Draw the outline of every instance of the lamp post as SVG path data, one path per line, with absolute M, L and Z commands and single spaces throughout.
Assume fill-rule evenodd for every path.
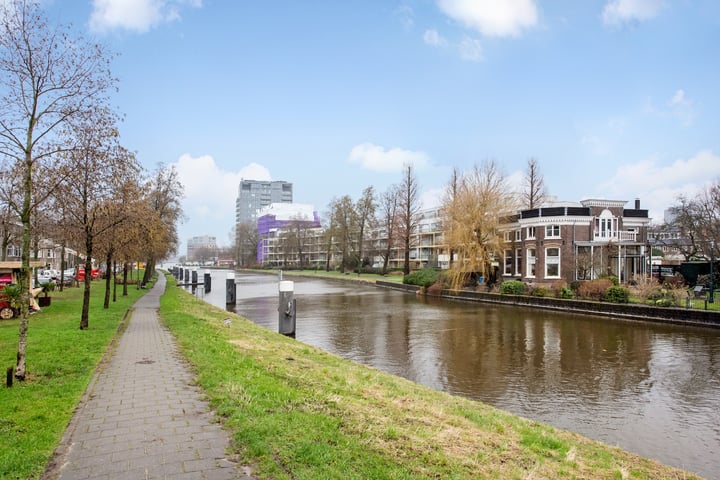
M 710 245 L 711 250 L 710 273 L 710 280 L 709 284 L 710 288 L 708 303 L 714 303 L 714 245 L 714 240 L 711 240 Z

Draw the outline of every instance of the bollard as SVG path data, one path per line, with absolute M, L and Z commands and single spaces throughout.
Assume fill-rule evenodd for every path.
M 209 270 L 205 270 L 203 279 L 204 281 L 204 292 L 208 294 L 211 290 L 211 274 Z
M 190 269 L 185 269 L 184 272 L 184 282 L 187 283 L 188 283 L 189 279 Z
M 234 273 L 228 273 L 226 281 L 226 305 L 236 305 L 236 291 L 235 278 Z
M 198 281 L 198 274 L 197 269 L 193 268 L 191 272 L 191 289 L 193 294 L 195 293 Z
M 290 281 L 279 281 L 279 305 L 278 309 L 279 315 L 279 324 L 278 329 L 278 333 L 295 338 L 296 310 L 296 304 L 293 296 L 294 282 Z

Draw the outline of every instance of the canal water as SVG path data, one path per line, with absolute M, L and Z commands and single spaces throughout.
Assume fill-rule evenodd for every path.
M 285 277 L 293 281 L 297 305 L 296 340 L 439 390 L 478 400 L 521 416 L 556 426 L 710 478 L 720 479 L 720 330 L 615 320 L 603 317 L 420 297 L 369 285 L 309 278 Z M 237 313 L 274 331 L 278 329 L 278 276 L 257 274 L 236 274 Z M 195 292 L 209 303 L 225 308 L 225 284 L 228 271 L 213 271 L 211 293 Z

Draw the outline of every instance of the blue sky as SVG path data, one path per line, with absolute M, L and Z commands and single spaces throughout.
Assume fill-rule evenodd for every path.
M 159 162 L 176 165 L 185 186 L 184 208 L 187 219 L 179 228 L 182 242 L 195 235 L 215 235 L 221 245 L 229 245 L 240 178 L 293 181 L 295 202 L 313 204 L 322 216 L 332 198 L 347 194 L 356 199 L 369 184 L 381 192 L 400 180 L 403 162 L 413 162 L 426 205 L 435 204 L 454 167 L 463 170 L 493 158 L 511 180 L 518 181 L 530 157 L 537 159 L 549 193 L 564 201 L 605 198 L 633 201 L 637 196 L 657 221 L 680 193 L 692 195 L 720 175 L 720 3 L 715 0 L 347 0 L 268 1 L 198 0 L 113 0 L 75 1 L 43 0 L 51 18 L 66 22 L 119 54 L 113 65 L 121 89 L 113 100 L 125 119 L 121 127 L 123 142 L 150 170 Z

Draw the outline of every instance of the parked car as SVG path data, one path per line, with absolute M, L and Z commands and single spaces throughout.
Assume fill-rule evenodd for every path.
M 44 271 L 40 271 L 37 275 L 37 281 L 38 285 L 44 285 L 55 280 L 50 270 L 42 270 Z

